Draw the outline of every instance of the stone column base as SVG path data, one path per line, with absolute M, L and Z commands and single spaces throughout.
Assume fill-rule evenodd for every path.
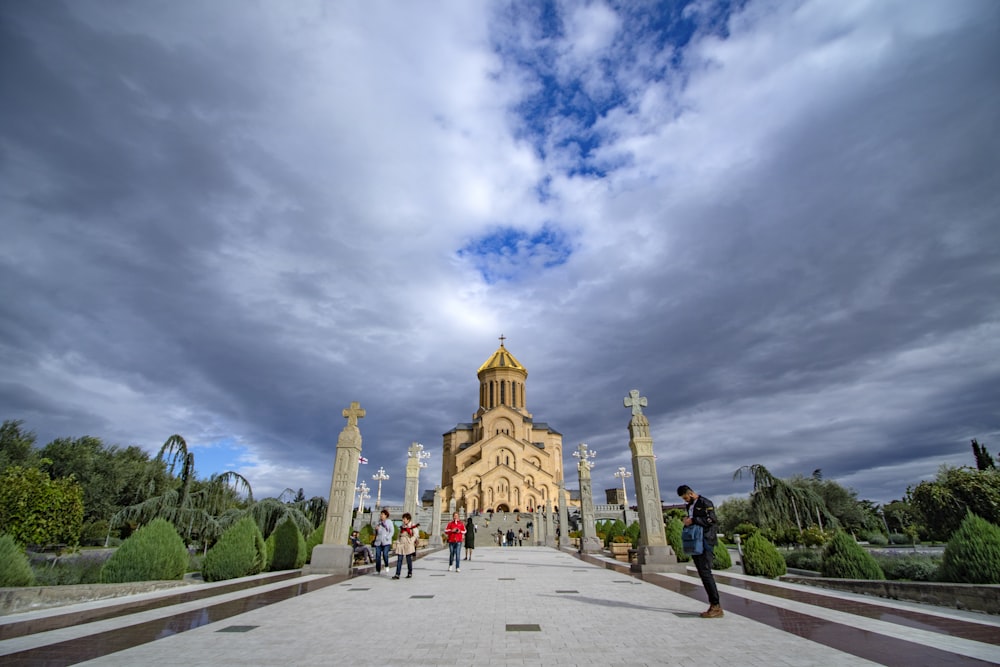
M 444 546 L 444 543 L 440 535 L 432 534 L 428 542 L 428 546 L 431 548 L 440 548 Z
M 311 562 L 304 571 L 308 574 L 324 574 L 347 575 L 351 574 L 353 567 L 353 548 L 346 545 L 321 544 L 314 547 L 311 558 Z
M 667 546 L 639 546 L 637 550 L 637 562 L 631 564 L 631 571 L 636 572 L 684 572 L 687 568 L 679 565 L 676 556 L 671 547 Z
M 598 553 L 603 551 L 603 544 L 601 540 L 595 536 L 589 537 L 581 538 L 581 542 L 580 551 L 583 553 Z

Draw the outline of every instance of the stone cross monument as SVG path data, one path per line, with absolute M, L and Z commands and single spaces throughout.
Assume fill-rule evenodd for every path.
M 559 523 L 560 529 L 557 547 L 561 549 L 570 546 L 570 539 L 568 535 L 569 530 L 568 513 L 568 504 L 566 491 L 564 481 L 560 481 L 558 485 L 559 501 Z
M 596 534 L 595 515 L 591 483 L 591 475 L 590 471 L 593 464 L 591 460 L 597 453 L 589 451 L 586 444 L 580 444 L 577 452 L 572 453 L 579 458 L 578 468 L 581 502 L 581 532 L 580 551 L 584 553 L 593 553 L 602 551 L 603 544 Z
M 429 457 L 429 453 L 423 452 L 423 445 L 414 441 L 409 448 L 407 454 L 406 477 L 405 481 L 403 511 L 410 514 L 415 523 L 417 514 L 419 487 L 419 473 L 421 468 L 426 466 L 422 459 Z
M 632 453 L 632 462 L 641 532 L 637 547 L 637 563 L 632 568 L 642 572 L 665 572 L 676 568 L 677 559 L 666 538 L 652 439 L 649 432 L 649 423 L 641 408 L 649 404 L 638 390 L 632 389 L 624 399 L 624 406 L 631 408 L 632 414 L 628 428 L 630 435 L 629 445 Z
M 433 500 L 433 509 L 432 524 L 430 532 L 429 542 L 428 546 L 432 548 L 444 546 L 441 535 L 442 492 L 441 487 L 436 485 Z
M 357 401 L 341 412 L 348 422 L 338 437 L 328 508 L 324 530 L 323 542 L 314 548 L 309 569 L 310 573 L 350 574 L 353 562 L 353 550 L 348 541 L 351 525 L 354 493 L 357 481 L 362 439 L 357 420 L 366 414 Z
M 556 547 L 555 536 L 553 525 L 553 510 L 551 498 L 547 498 L 545 508 L 545 518 L 544 522 L 545 528 L 545 539 L 544 546 L 552 547 Z

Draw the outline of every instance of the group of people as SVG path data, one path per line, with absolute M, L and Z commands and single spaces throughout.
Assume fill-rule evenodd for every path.
M 525 533 L 523 529 L 519 529 L 515 535 L 513 528 L 509 528 L 505 534 L 502 529 L 498 529 L 496 535 L 496 544 L 499 546 L 523 546 L 523 540 L 531 537 Z
M 362 557 L 366 564 L 375 562 L 376 574 L 381 574 L 383 567 L 388 571 L 390 551 L 392 547 L 395 528 L 387 509 L 382 509 L 379 521 L 375 526 L 374 554 L 371 547 L 362 542 L 358 531 L 353 531 L 350 539 L 355 555 Z M 465 560 L 470 560 L 475 546 L 475 534 L 476 528 L 471 515 L 464 524 L 459 518 L 459 513 L 455 512 L 445 531 L 448 539 L 449 553 L 449 571 L 460 572 L 461 549 L 464 544 L 466 551 Z M 407 568 L 406 578 L 412 578 L 413 560 L 416 551 L 419 523 L 412 523 L 411 513 L 403 513 L 395 552 L 397 556 L 395 575 L 391 579 L 400 579 L 404 560 Z
M 677 488 L 677 494 L 686 504 L 687 515 L 683 520 L 684 525 L 700 525 L 703 530 L 703 548 L 701 553 L 691 556 L 706 592 L 710 604 L 709 609 L 699 615 L 705 618 L 718 618 L 724 616 L 717 586 L 712 573 L 713 550 L 717 542 L 717 527 L 718 521 L 712 501 L 698 494 L 685 484 Z M 355 553 L 363 556 L 366 563 L 375 562 L 376 573 L 380 575 L 383 565 L 388 572 L 390 551 L 395 528 L 389 518 L 389 511 L 383 508 L 376 529 L 373 555 L 369 546 L 361 542 L 357 531 L 352 532 L 351 541 Z M 476 527 L 471 516 L 463 524 L 457 511 L 445 528 L 449 551 L 449 571 L 460 572 L 462 545 L 466 550 L 465 560 L 470 560 L 475 544 Z M 403 513 L 396 547 L 397 561 L 394 579 L 400 579 L 404 558 L 407 568 L 406 578 L 411 578 L 419 524 L 413 524 L 410 513 Z M 521 545 L 525 536 L 522 529 L 515 533 L 511 527 L 505 535 L 501 528 L 497 532 L 497 545 L 504 546 Z

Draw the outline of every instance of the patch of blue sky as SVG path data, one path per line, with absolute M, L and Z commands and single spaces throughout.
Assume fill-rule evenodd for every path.
M 249 452 L 247 448 L 239 444 L 232 438 L 224 438 L 214 442 L 192 446 L 189 442 L 189 451 L 193 453 L 196 473 L 199 478 L 208 478 L 213 474 L 220 474 L 224 472 L 237 470 L 245 465 Z
M 514 0 L 497 13 L 493 47 L 507 67 L 517 71 L 520 79 L 530 83 L 527 94 L 512 107 L 515 136 L 531 143 L 540 157 L 545 160 L 548 152 L 572 144 L 578 148 L 579 163 L 566 169 L 569 174 L 605 175 L 608 168 L 589 161 L 592 152 L 608 139 L 593 130 L 599 119 L 613 109 L 628 105 L 636 91 L 626 90 L 636 80 L 657 81 L 669 76 L 682 76 L 684 49 L 699 32 L 727 36 L 729 17 L 745 5 L 746 0 L 707 2 L 691 0 L 636 2 L 632 0 L 614 0 L 608 5 L 620 18 L 621 26 L 612 46 L 583 73 L 569 73 L 558 65 L 564 46 L 558 41 L 565 37 L 564 16 L 569 10 L 569 4 L 550 1 L 540 3 Z M 593 80 L 596 74 L 601 80 L 601 86 L 586 86 L 583 77 Z M 649 52 L 670 54 L 669 59 L 649 58 Z M 559 128 L 560 136 L 553 136 L 554 128 Z
M 515 281 L 564 264 L 572 254 L 572 246 L 566 233 L 555 225 L 547 224 L 535 233 L 509 226 L 499 227 L 484 235 L 471 240 L 457 251 L 458 257 L 470 261 L 488 284 Z

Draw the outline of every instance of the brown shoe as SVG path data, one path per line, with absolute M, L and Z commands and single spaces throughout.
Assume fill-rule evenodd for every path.
M 711 605 L 708 610 L 707 610 L 699 615 L 703 618 L 720 618 L 724 616 L 724 613 L 720 605 Z

